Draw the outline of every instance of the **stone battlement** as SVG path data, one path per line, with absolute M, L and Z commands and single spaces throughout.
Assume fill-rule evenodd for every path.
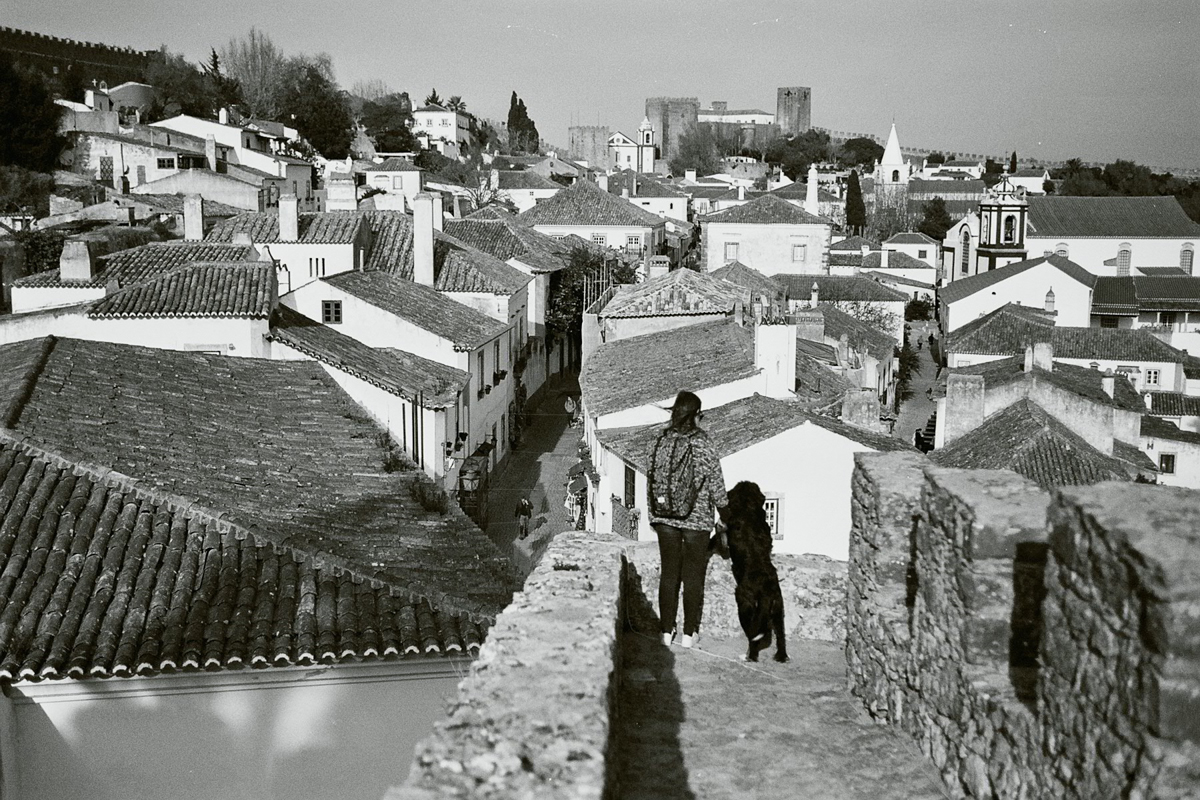
M 873 715 L 912 734 L 955 796 L 1087 798 L 1116 797 L 1179 798 L 1200 796 L 1200 507 L 1195 491 L 1115 483 L 1065 489 L 1052 496 L 1012 472 L 939 469 L 913 454 L 860 455 L 855 473 L 846 651 L 851 687 Z

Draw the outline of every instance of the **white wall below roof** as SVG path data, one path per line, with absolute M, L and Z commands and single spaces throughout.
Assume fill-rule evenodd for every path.
M 887 249 L 903 253 L 928 264 L 936 269 L 939 265 L 940 246 L 936 241 L 927 243 L 915 244 L 898 243 L 886 245 Z M 909 276 L 917 280 L 923 280 L 921 277 Z M 919 255 L 924 252 L 924 256 Z
M 595 428 L 600 429 L 629 427 L 657 423 L 665 423 L 669 414 L 661 407 L 670 407 L 674 400 L 675 394 L 634 407 L 600 415 L 595 421 Z M 765 394 L 765 377 L 760 371 L 751 376 L 715 386 L 702 389 L 690 389 L 700 397 L 703 409 L 711 409 L 758 393 Z M 587 398 L 584 394 L 585 412 Z
M 406 777 L 417 742 L 433 730 L 468 663 L 464 658 L 430 661 L 182 674 L 140 678 L 15 684 L 0 701 L 12 709 L 7 720 L 16 755 L 4 772 L 16 771 L 18 791 L 5 800 L 205 800 L 218 797 L 286 798 L 334 797 L 376 800 Z
M 201 194 L 206 201 L 214 201 L 248 211 L 261 211 L 259 186 L 205 170 L 181 170 L 171 175 L 143 184 L 130 190 L 132 194 Z
M 951 332 L 1009 303 L 1014 303 L 1035 309 L 1044 309 L 1047 292 L 1052 289 L 1055 296 L 1055 325 L 1062 327 L 1090 327 L 1092 290 L 1048 263 L 1043 262 L 1028 269 L 951 303 L 946 303 L 947 332 Z
M 1141 448 L 1156 466 L 1160 464 L 1160 457 L 1164 454 L 1175 454 L 1175 472 L 1171 474 L 1160 473 L 1157 477 L 1158 484 L 1170 486 L 1181 486 L 1200 490 L 1200 445 L 1175 440 L 1143 435 L 1141 439 Z
M 627 237 L 632 236 L 640 237 L 640 247 L 648 247 L 652 249 L 665 240 L 665 223 L 652 227 L 646 226 L 566 225 L 547 225 L 539 224 L 532 226 L 535 230 L 550 236 L 559 238 L 569 235 L 576 235 L 590 242 L 593 234 L 605 236 L 605 246 L 615 249 L 624 249 L 627 245 Z
M 1117 258 L 1120 245 L 1124 243 L 1131 245 L 1131 274 L 1136 276 L 1138 267 L 1179 267 L 1182 246 L 1186 243 L 1192 244 L 1196 249 L 1200 249 L 1200 237 L 1140 238 L 1098 237 L 1090 238 L 1050 238 L 1031 235 L 1026 238 L 1029 257 L 1041 256 L 1046 251 L 1055 252 L 1061 242 L 1068 246 L 1068 259 L 1097 275 L 1114 276 L 1118 275 L 1116 265 L 1106 266 L 1103 261 Z
M 766 275 L 787 274 L 824 274 L 828 263 L 828 250 L 831 228 L 826 224 L 742 224 L 709 222 L 703 225 L 704 262 L 706 271 L 711 272 L 721 268 L 730 260 L 725 257 L 725 243 L 738 244 L 736 260 Z M 806 246 L 804 261 L 793 261 L 793 244 Z
M 294 242 L 277 242 L 267 244 L 255 243 L 261 252 L 267 252 L 286 269 L 286 274 L 282 268 L 278 270 L 281 294 L 297 289 L 311 282 L 355 269 L 359 260 L 365 257 L 363 250 L 352 243 L 336 244 L 310 244 Z
M 1134 388 L 1140 393 L 1147 391 L 1161 391 L 1184 392 L 1184 372 L 1181 364 L 1173 362 L 1153 362 L 1104 358 L 1093 359 L 1061 358 L 1055 354 L 1054 361 L 1089 368 L 1095 363 L 1099 372 L 1104 372 L 1110 369 L 1116 372 L 1121 366 L 1136 366 L 1139 371 L 1129 376 Z M 962 353 L 949 353 L 947 359 L 949 368 L 982 364 L 1010 357 L 1004 356 Z M 1156 385 L 1146 383 L 1146 372 L 1149 368 L 1159 370 L 1159 381 Z
M 11 289 L 12 314 L 21 314 L 33 311 L 68 306 L 104 297 L 106 293 L 105 287 L 25 287 L 15 284 Z

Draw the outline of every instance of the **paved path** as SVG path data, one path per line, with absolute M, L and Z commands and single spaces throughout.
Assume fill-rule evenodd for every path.
M 789 641 L 790 663 L 773 662 L 774 646 L 755 665 L 740 662 L 745 640 L 700 640 L 698 649 L 666 648 L 656 634 L 658 618 L 646 607 L 630 613 L 634 629 L 626 632 L 621 645 L 622 681 L 617 702 L 617 797 L 629 800 L 711 800 L 755 798 L 804 798 L 808 800 L 933 800 L 946 797 L 936 772 L 910 739 L 872 722 L 858 701 L 845 689 L 845 660 L 841 646 L 812 640 Z
M 489 519 L 485 530 L 490 539 L 506 554 L 523 573 L 528 574 L 553 536 L 575 526 L 565 508 L 565 479 L 568 469 L 577 462 L 582 428 L 570 428 L 563 403 L 568 392 L 578 398 L 578 383 L 572 376 L 548 388 L 523 434 L 520 446 L 509 454 L 491 483 L 489 499 Z M 535 512 L 530 522 L 530 536 L 524 541 L 518 541 L 518 522 L 513 512 L 520 496 L 529 497 Z
M 937 332 L 936 322 L 912 322 L 911 327 L 910 340 L 915 347 L 918 340 L 925 342 L 918 352 L 921 365 L 920 372 L 914 376 L 910 385 L 912 393 L 911 398 L 901 402 L 897 422 L 894 428 L 894 436 L 913 444 L 914 429 L 924 429 L 929 417 L 936 409 L 936 402 L 928 399 L 926 391 L 936 383 L 937 365 L 933 359 L 927 340 L 929 332 Z

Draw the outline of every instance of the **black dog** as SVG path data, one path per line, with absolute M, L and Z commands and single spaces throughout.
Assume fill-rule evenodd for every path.
M 775 661 L 787 662 L 784 621 L 784 604 L 777 571 L 771 561 L 772 539 L 764 508 L 765 498 L 757 484 L 742 480 L 728 493 L 729 501 L 727 508 L 721 509 L 721 518 L 727 529 L 728 544 L 736 586 L 735 594 L 740 622 L 749 640 L 746 661 L 757 661 L 759 652 L 770 646 L 773 629 L 776 638 Z

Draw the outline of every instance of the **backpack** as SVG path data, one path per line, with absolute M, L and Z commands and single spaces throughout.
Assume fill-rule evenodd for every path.
M 695 479 L 695 461 L 692 438 L 667 430 L 660 433 L 652 451 L 648 475 L 649 507 L 651 515 L 668 519 L 686 519 L 693 510 L 700 488 Z

